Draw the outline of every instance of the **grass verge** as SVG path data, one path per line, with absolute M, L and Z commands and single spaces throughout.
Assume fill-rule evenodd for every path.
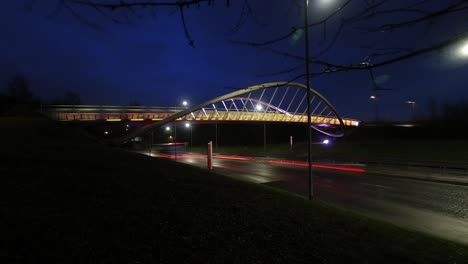
M 0 151 L 0 207 L 1 257 L 5 259 L 4 263 L 150 263 L 309 263 L 367 262 L 372 263 L 466 263 L 468 259 L 467 247 L 396 227 L 392 225 L 372 220 L 317 201 L 309 202 L 300 197 L 264 186 L 238 181 L 189 166 L 143 156 L 105 147 L 82 136 L 77 130 L 39 118 L 0 118 L 0 129 L 3 142 Z

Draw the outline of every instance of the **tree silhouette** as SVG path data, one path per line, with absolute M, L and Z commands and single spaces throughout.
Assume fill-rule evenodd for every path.
M 27 81 L 24 76 L 20 75 L 17 75 L 11 79 L 8 83 L 7 88 L 7 95 L 13 98 L 18 102 L 31 102 L 33 99 L 33 95 L 29 88 L 29 85 Z

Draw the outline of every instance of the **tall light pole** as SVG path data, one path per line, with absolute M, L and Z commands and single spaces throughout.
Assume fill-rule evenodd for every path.
M 406 103 L 410 105 L 411 109 L 411 118 L 414 119 L 415 119 L 414 115 L 414 111 L 416 103 L 417 102 L 410 100 L 406 101 Z
M 378 103 L 379 97 L 375 95 L 372 95 L 368 98 L 375 103 L 375 121 L 378 122 L 379 120 L 379 105 Z
M 185 125 L 186 128 L 190 128 L 190 147 L 192 147 L 192 128 L 191 124 L 187 122 Z
M 177 159 L 177 133 L 176 135 L 177 131 L 177 120 L 174 120 L 174 156 L 176 161 Z M 186 109 L 188 105 L 188 102 L 185 100 L 183 100 L 182 103 L 183 107 Z
M 174 122 L 174 159 L 176 162 L 177 158 L 177 140 L 176 136 L 177 138 L 176 129 L 177 129 L 176 122 Z
M 313 189 L 312 168 L 311 150 L 312 144 L 311 146 L 312 140 L 311 122 L 310 97 L 310 73 L 309 56 L 310 58 L 309 49 L 309 41 L 308 18 L 308 0 L 304 0 L 304 19 L 305 41 L 305 52 L 306 74 L 307 100 L 308 125 L 307 131 L 308 135 L 308 199 L 311 200 L 313 195 Z

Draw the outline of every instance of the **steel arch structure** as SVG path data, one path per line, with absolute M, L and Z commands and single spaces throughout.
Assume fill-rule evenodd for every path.
M 125 142 L 139 135 L 144 134 L 156 128 L 175 121 L 241 121 L 274 122 L 286 122 L 307 123 L 307 100 L 305 100 L 307 92 L 307 87 L 303 84 L 292 82 L 272 82 L 252 86 L 227 94 L 188 108 L 176 113 L 157 122 L 141 128 L 122 138 L 120 142 Z M 312 127 L 319 132 L 335 137 L 340 137 L 344 135 L 344 126 L 357 126 L 360 121 L 349 119 L 343 120 L 334 107 L 327 99 L 315 90 L 310 89 L 311 95 L 311 113 Z

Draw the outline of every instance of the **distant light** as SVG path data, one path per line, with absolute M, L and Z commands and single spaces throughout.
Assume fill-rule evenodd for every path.
M 376 99 L 376 96 L 372 95 L 371 94 L 370 99 Z
M 128 131 L 128 128 L 124 129 L 127 131 Z
M 169 139 L 172 139 L 172 136 L 169 136 Z
M 106 135 L 110 133 L 107 131 L 105 131 L 104 134 L 106 134 Z
M 323 144 L 329 144 L 329 140 L 328 139 L 324 139 L 326 140 L 323 140 Z
M 126 126 L 127 128 L 131 126 L 127 124 Z
M 411 104 L 416 104 L 416 102 L 414 101 L 406 101 L 406 103 Z
M 334 0 L 322 0 L 318 1 L 318 2 L 321 7 L 331 7 L 329 6 L 335 2 L 335 0 Z
M 459 52 L 461 57 L 468 58 L 468 41 L 464 43 L 460 49 L 460 51 Z
M 413 124 L 398 124 L 394 126 L 401 127 L 415 127 L 415 125 Z
M 185 127 L 188 128 L 190 127 L 190 123 L 185 123 Z
M 256 110 L 259 111 L 263 109 L 263 106 L 261 104 L 257 104 L 256 106 Z
M 182 103 L 183 106 L 187 106 L 188 104 L 188 102 L 184 100 Z
M 170 131 L 172 129 L 168 126 L 164 129 L 166 129 L 166 131 Z

